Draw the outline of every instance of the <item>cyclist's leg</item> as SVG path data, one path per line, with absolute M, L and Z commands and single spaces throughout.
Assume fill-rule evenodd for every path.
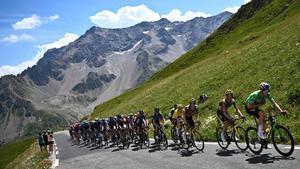
M 258 128 L 259 132 L 265 133 L 267 127 L 265 118 L 265 114 L 261 109 L 259 112 L 259 124 Z

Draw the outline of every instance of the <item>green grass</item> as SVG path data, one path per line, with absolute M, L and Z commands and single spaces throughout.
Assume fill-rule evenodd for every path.
M 34 142 L 37 139 L 31 138 L 27 138 L 25 139 L 21 139 L 4 145 L 0 147 L 0 168 L 4 168 L 11 162 L 15 159 L 21 154 L 25 152 Z
M 266 81 L 272 85 L 272 94 L 275 99 L 282 107 L 290 112 L 288 118 L 280 118 L 279 122 L 289 127 L 298 143 L 300 142 L 300 134 L 299 130 L 300 126 L 300 60 L 300 1 L 294 0 L 274 0 L 257 12 L 252 10 L 251 3 L 244 7 L 240 17 L 236 16 L 228 21 L 203 42 L 193 49 L 185 54 L 168 66 L 151 77 L 148 81 L 137 87 L 117 97 L 97 106 L 92 113 L 93 117 L 107 117 L 121 112 L 126 114 L 135 112 L 143 108 L 149 116 L 155 106 L 160 106 L 166 116 L 174 103 L 180 103 L 187 104 L 189 99 L 193 97 L 198 98 L 199 94 L 206 93 L 209 97 L 206 103 L 200 105 L 200 115 L 196 117 L 202 122 L 202 126 L 201 131 L 207 140 L 215 140 L 215 129 L 217 122 L 215 115 L 218 101 L 223 97 L 224 91 L 228 88 L 232 89 L 235 93 L 240 109 L 244 112 L 244 101 L 249 94 L 258 89 L 259 82 Z M 248 13 L 255 13 L 253 17 L 246 19 L 243 16 Z M 246 125 L 252 125 L 252 118 L 248 118 Z M 267 109 L 272 105 L 268 104 L 264 107 Z

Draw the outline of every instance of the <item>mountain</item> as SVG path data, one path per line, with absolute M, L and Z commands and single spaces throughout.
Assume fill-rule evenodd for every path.
M 187 104 L 191 97 L 198 98 L 200 94 L 207 94 L 209 98 L 205 103 L 199 105 L 200 113 L 195 119 L 200 120 L 202 124 L 201 131 L 206 140 L 215 140 L 215 129 L 218 124 L 216 117 L 217 104 L 224 96 L 225 89 L 231 89 L 234 91 L 238 106 L 245 115 L 244 103 L 248 95 L 252 92 L 258 89 L 259 83 L 263 81 L 270 83 L 272 87 L 271 92 L 275 100 L 285 109 L 289 110 L 289 116 L 285 117 L 280 116 L 277 120 L 284 125 L 289 127 L 298 143 L 300 142 L 300 135 L 299 131 L 300 125 L 300 60 L 299 56 L 300 50 L 300 1 L 296 0 L 253 0 L 247 4 L 242 6 L 236 14 L 227 21 L 212 34 L 198 45 L 152 76 L 149 80 L 132 90 L 128 91 L 117 97 L 95 107 L 92 117 L 106 117 L 119 112 L 131 113 L 140 109 L 144 109 L 148 115 L 152 113 L 154 107 L 160 106 L 162 111 L 166 116 L 174 103 L 178 103 Z M 253 125 L 253 118 L 248 116 L 245 126 Z M 263 108 L 269 111 L 273 109 L 269 103 Z
M 178 57 L 195 46 L 213 32 L 233 15 L 228 12 L 224 12 L 216 16 L 205 18 L 197 18 L 184 22 L 171 22 L 166 19 L 162 19 L 155 22 L 143 22 L 128 28 L 118 29 L 108 29 L 97 27 L 93 27 L 86 31 L 80 38 L 66 46 L 48 50 L 36 65 L 27 69 L 17 76 L 12 75 L 1 77 L 0 82 L 0 127 L 5 130 L 0 130 L 0 139 L 11 139 L 19 136 L 31 134 L 42 128 L 51 128 L 66 125 L 70 122 L 75 121 L 93 110 L 95 106 L 121 94 L 123 92 L 132 88 L 148 79 L 151 75 L 160 70 L 172 62 Z

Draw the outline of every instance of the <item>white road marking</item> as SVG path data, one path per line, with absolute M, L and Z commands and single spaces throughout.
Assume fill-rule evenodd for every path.
M 296 150 L 300 150 L 300 147 L 296 146 L 293 148 Z M 286 149 L 290 149 L 290 146 L 285 146 L 287 147 L 283 147 Z
M 218 145 L 218 143 L 216 142 L 205 142 L 204 140 L 204 144 L 207 145 Z M 173 144 L 173 140 L 168 140 L 168 142 L 172 142 Z M 151 138 L 148 140 L 153 141 L 155 140 Z M 199 142 L 195 142 L 198 144 L 199 144 Z
M 54 163 L 54 168 L 59 166 L 59 159 L 56 159 Z
M 59 153 L 59 151 L 56 151 L 56 155 L 60 154 Z

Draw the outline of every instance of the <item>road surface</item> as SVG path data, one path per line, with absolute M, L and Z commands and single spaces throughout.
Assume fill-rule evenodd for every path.
M 174 146 L 162 151 L 152 147 L 148 149 L 139 149 L 135 147 L 125 150 L 121 150 L 115 147 L 96 148 L 84 145 L 73 145 L 69 138 L 68 131 L 63 131 L 55 133 L 56 151 L 56 169 L 127 169 L 180 169 L 184 168 L 191 169 L 195 168 L 200 169 L 228 169 L 232 168 L 237 169 L 257 169 L 261 168 L 266 169 L 300 169 L 300 148 L 297 146 L 292 156 L 286 158 L 279 155 L 274 148 L 266 150 L 265 149 L 261 155 L 255 155 L 247 151 L 243 152 L 239 151 L 233 143 L 226 151 L 220 149 L 216 143 L 206 143 L 203 152 L 198 152 L 192 148 L 190 152 L 183 152 L 179 151 Z

